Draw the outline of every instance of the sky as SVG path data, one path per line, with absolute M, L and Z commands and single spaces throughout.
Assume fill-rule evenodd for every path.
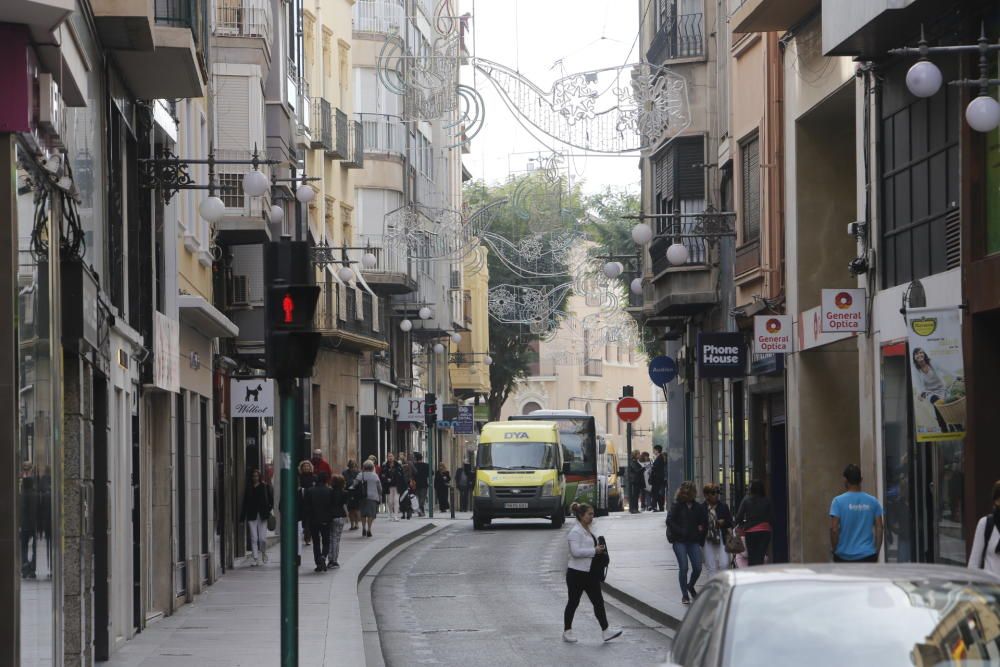
M 636 62 L 640 59 L 639 48 L 635 43 L 638 29 L 638 4 L 628 0 L 460 0 L 461 13 L 471 12 L 473 39 L 469 45 L 474 55 L 516 69 L 545 91 L 554 80 L 573 73 Z M 639 192 L 638 154 L 624 156 L 584 155 L 581 150 L 565 146 L 536 132 L 550 144 L 548 148 L 531 136 L 512 116 L 490 83 L 481 75 L 474 78 L 472 67 L 465 67 L 462 74 L 463 84 L 475 86 L 485 99 L 485 126 L 472 141 L 470 154 L 464 156 L 465 165 L 475 178 L 491 182 L 506 181 L 508 174 L 526 172 L 529 158 L 549 155 L 554 147 L 569 153 L 565 161 L 572 181 L 583 180 L 584 192 L 593 193 L 607 186 Z

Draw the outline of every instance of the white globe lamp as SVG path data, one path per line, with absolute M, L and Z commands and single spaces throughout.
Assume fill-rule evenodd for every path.
M 650 242 L 652 240 L 653 234 L 652 228 L 646 223 L 638 223 L 632 228 L 631 235 L 633 240 L 636 244 L 643 245 Z
M 669 246 L 666 252 L 666 256 L 669 263 L 674 266 L 684 265 L 688 260 L 689 255 L 687 247 L 680 243 L 676 242 Z
M 444 350 L 444 346 L 440 343 L 436 343 L 433 347 L 434 352 L 439 354 L 443 352 Z
M 457 345 L 458 344 L 462 341 L 462 337 L 460 333 L 456 332 L 452 333 L 450 337 L 452 342 Z
M 215 223 L 219 221 L 223 218 L 225 211 L 225 205 L 219 197 L 215 196 L 210 196 L 203 200 L 199 205 L 199 214 L 204 220 L 210 223 Z
M 296 190 L 296 199 L 303 204 L 307 204 L 313 201 L 315 197 L 315 192 L 312 187 L 307 184 L 301 184 Z
M 972 129 L 984 133 L 990 132 L 997 128 L 1000 123 L 1000 103 L 994 98 L 988 95 L 980 95 L 971 101 L 967 107 L 965 112 L 966 120 Z
M 408 319 L 403 319 L 400 323 L 400 329 L 404 332 L 410 332 L 413 326 L 412 322 Z
M 258 197 L 262 196 L 267 192 L 269 184 L 268 178 L 260 171 L 254 169 L 244 174 L 243 181 L 243 189 L 245 194 L 251 197 Z
M 603 268 L 605 276 L 610 279 L 615 279 L 623 272 L 623 265 L 618 262 L 612 261 L 606 263 Z
M 943 77 L 939 68 L 933 63 L 927 60 L 920 60 L 910 67 L 906 75 L 906 84 L 909 91 L 915 96 L 923 98 L 931 97 L 939 91 L 943 82 Z
M 421 320 L 429 320 L 432 316 L 431 309 L 425 306 L 419 309 L 418 314 Z
M 488 366 L 492 365 L 493 363 L 493 359 L 491 356 L 487 355 L 484 358 L 484 363 Z
M 269 210 L 268 214 L 268 218 L 269 222 L 277 224 L 282 222 L 284 215 L 284 211 L 282 207 L 277 205 L 272 205 Z
M 362 256 L 361 262 L 364 269 L 369 270 L 374 269 L 377 264 L 377 257 L 373 253 L 367 252 Z
M 345 266 L 341 266 L 337 271 L 338 278 L 343 282 L 346 283 L 354 279 L 355 275 L 353 270 L 349 267 Z
M 631 281 L 630 286 L 630 290 L 632 293 L 637 295 L 642 294 L 643 290 L 643 283 L 641 278 L 636 278 Z

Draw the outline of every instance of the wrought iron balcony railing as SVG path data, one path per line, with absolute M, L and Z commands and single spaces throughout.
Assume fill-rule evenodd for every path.
M 233 37 L 260 38 L 269 47 L 272 28 L 272 17 L 270 0 L 214 0 L 212 34 L 216 36 Z
M 335 110 L 334 117 L 335 144 L 333 150 L 329 152 L 331 158 L 343 160 L 348 159 L 349 155 L 350 139 L 350 122 L 346 114 L 339 108 Z
M 706 238 L 686 235 L 696 235 L 700 231 L 701 226 L 697 218 L 660 218 L 655 221 L 655 230 L 656 234 L 650 246 L 650 255 L 653 261 L 653 272 L 655 276 L 673 265 L 668 262 L 666 255 L 667 248 L 676 240 L 686 247 L 688 251 L 686 266 L 698 266 L 707 264 L 709 260 L 709 243 Z
M 154 11 L 154 20 L 158 24 L 174 27 L 180 27 L 195 28 L 197 14 L 194 0 L 155 0 Z
M 355 118 L 360 122 L 363 129 L 365 154 L 397 155 L 401 157 L 405 154 L 405 141 L 406 131 L 399 116 L 373 113 L 356 113 Z
M 343 160 L 342 165 L 348 168 L 364 168 L 365 146 L 363 129 L 360 122 L 354 121 L 350 121 L 348 131 L 349 148 L 348 149 L 348 157 Z
M 320 97 L 311 99 L 311 112 L 312 116 L 310 124 L 311 130 L 311 147 L 315 149 L 323 148 L 327 153 L 334 150 L 333 137 L 333 125 L 332 108 L 328 101 Z
M 403 24 L 405 14 L 402 0 L 357 0 L 353 12 L 353 29 L 357 32 L 363 32 L 384 34 L 399 33 Z
M 653 64 L 660 64 L 665 61 L 677 59 L 701 57 L 705 54 L 705 47 L 703 14 L 684 14 L 671 16 L 660 27 L 647 52 L 647 61 Z
M 603 376 L 603 359 L 587 359 L 584 364 L 584 376 L 599 377 Z

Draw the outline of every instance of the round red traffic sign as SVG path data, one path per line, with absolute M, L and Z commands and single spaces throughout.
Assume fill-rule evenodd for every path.
M 616 411 L 619 418 L 625 422 L 632 422 L 637 421 L 640 417 L 642 412 L 641 403 L 636 399 L 632 397 L 625 397 L 620 399 L 617 404 Z

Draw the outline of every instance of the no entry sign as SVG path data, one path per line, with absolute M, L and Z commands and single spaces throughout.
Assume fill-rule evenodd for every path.
M 632 397 L 623 397 L 617 404 L 616 411 L 619 418 L 625 422 L 633 422 L 638 420 L 642 412 L 641 404 L 638 400 Z

